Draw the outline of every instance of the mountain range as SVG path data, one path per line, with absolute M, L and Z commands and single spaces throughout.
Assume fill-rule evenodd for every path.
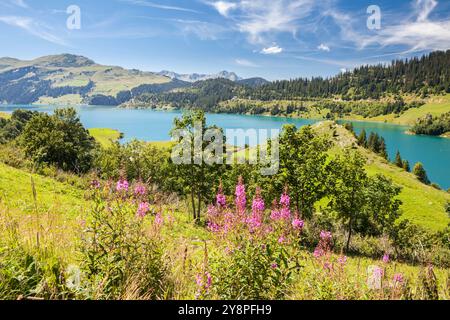
M 145 93 L 159 93 L 179 88 L 187 87 L 196 82 L 217 79 L 226 79 L 247 86 L 258 86 L 268 83 L 265 79 L 259 78 L 243 79 L 233 72 L 223 71 L 213 75 L 199 74 L 181 74 L 167 71 L 157 72 L 145 72 L 134 69 L 129 70 L 121 67 L 101 65 L 86 57 L 69 54 L 61 54 L 41 57 L 33 60 L 27 61 L 6 57 L 0 59 L 0 103 L 7 104 L 96 104 L 117 105 L 130 100 L 135 96 Z
M 192 83 L 199 81 L 203 81 L 207 80 L 223 78 L 223 79 L 227 79 L 234 82 L 244 80 L 233 72 L 223 71 L 216 74 L 199 74 L 195 73 L 191 74 L 180 74 L 170 71 L 162 71 L 156 74 L 168 77 L 170 78 Z

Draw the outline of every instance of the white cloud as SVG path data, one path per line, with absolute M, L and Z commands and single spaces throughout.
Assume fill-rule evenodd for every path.
M 346 73 L 347 71 L 347 69 L 345 68 L 341 68 L 340 71 L 342 73 Z
M 17 27 L 35 36 L 50 42 L 61 45 L 67 45 L 64 40 L 52 34 L 43 27 L 42 25 L 31 18 L 27 17 L 13 16 L 0 16 L 0 21 L 7 24 L 11 26 Z
M 437 5 L 437 1 L 433 0 L 416 0 L 416 10 L 419 12 L 417 21 L 419 22 L 423 22 L 428 20 L 429 15 L 434 9 Z
M 28 4 L 23 0 L 11 0 L 12 3 L 17 6 L 24 8 L 29 8 Z
M 244 59 L 236 59 L 235 62 L 237 64 L 244 67 L 259 67 L 258 65 L 248 60 Z
M 187 12 L 198 13 L 198 11 L 191 9 L 176 6 L 164 5 L 148 1 L 142 0 L 122 0 L 120 1 L 140 6 L 149 7 L 158 9 L 169 10 Z
M 274 46 L 262 49 L 261 53 L 263 54 L 270 55 L 275 54 L 279 54 L 283 52 L 283 48 L 279 47 L 278 45 L 274 45 Z
M 322 43 L 323 44 L 321 44 L 316 48 L 319 50 L 323 51 L 330 52 L 330 50 L 329 46 L 326 45 Z
M 196 36 L 202 40 L 217 40 L 222 33 L 226 31 L 226 29 L 219 25 L 202 21 L 194 20 L 172 19 L 175 24 L 177 28 L 183 35 L 187 35 L 192 34 Z
M 239 6 L 235 3 L 223 1 L 216 1 L 218 2 L 208 3 L 212 6 L 223 16 L 227 18 L 230 11 L 237 8 Z
M 377 45 L 382 47 L 395 46 L 402 46 L 406 48 L 402 51 L 405 53 L 424 50 L 445 50 L 450 48 L 450 18 L 439 20 L 431 20 L 430 15 L 439 3 L 435 0 L 415 0 L 413 3 L 413 15 L 405 18 L 398 17 L 395 24 L 384 24 L 382 28 L 375 33 L 365 34 L 357 31 L 354 27 L 355 22 L 353 18 L 347 14 L 333 10 L 326 13 L 328 16 L 332 17 L 339 26 L 341 30 L 341 38 L 343 40 L 355 43 L 359 49 L 364 49 L 370 46 Z
M 222 16 L 230 18 L 234 25 L 235 29 L 247 35 L 250 43 L 257 44 L 266 44 L 272 42 L 277 33 L 291 33 L 294 35 L 298 32 L 299 26 L 299 19 L 306 17 L 310 14 L 316 2 L 315 0 L 238 0 L 233 2 L 227 1 L 206 2 L 213 6 Z

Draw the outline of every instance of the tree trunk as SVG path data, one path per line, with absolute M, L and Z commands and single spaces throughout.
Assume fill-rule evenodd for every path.
M 193 219 L 196 220 L 196 212 L 195 197 L 194 191 L 192 189 L 191 194 L 191 198 L 193 213 Z
M 200 223 L 201 215 L 201 194 L 199 191 L 198 198 L 198 206 L 197 211 L 198 209 L 196 220 L 197 223 Z
M 349 249 L 352 233 L 352 226 L 353 218 L 350 218 L 349 224 L 348 237 L 346 247 L 346 253 L 350 252 L 349 251 Z

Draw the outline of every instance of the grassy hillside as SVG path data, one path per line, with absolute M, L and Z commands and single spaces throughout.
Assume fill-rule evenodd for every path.
M 434 116 L 438 116 L 450 111 L 450 94 L 443 96 L 434 96 L 428 99 L 426 104 L 419 108 L 413 108 L 408 110 L 401 115 L 397 117 L 394 115 L 389 115 L 366 119 L 370 121 L 377 121 L 388 122 L 396 124 L 405 125 L 413 125 L 416 121 L 418 119 L 430 114 Z
M 104 147 L 108 147 L 109 146 L 113 143 L 121 139 L 122 135 L 118 130 L 105 128 L 94 128 L 88 130 L 91 136 L 93 136 L 96 140 L 98 142 Z
M 402 213 L 402 219 L 408 219 L 417 224 L 434 231 L 443 230 L 450 222 L 450 218 L 445 211 L 444 206 L 450 199 L 450 194 L 444 191 L 438 190 L 429 186 L 422 184 L 414 175 L 403 170 L 390 163 L 381 157 L 366 149 L 357 147 L 368 159 L 367 170 L 370 175 L 382 174 L 393 180 L 393 182 L 402 187 L 402 190 L 399 198 L 404 203 L 401 207 Z M 313 126 L 318 132 L 332 136 L 335 142 L 335 146 L 330 153 L 337 153 L 341 151 L 343 147 L 354 145 L 356 148 L 356 141 L 349 131 L 342 127 L 331 122 L 323 122 Z
M 100 95 L 115 98 L 119 92 L 133 89 L 142 85 L 149 85 L 169 83 L 171 79 L 154 73 L 135 70 L 128 70 L 120 67 L 100 65 L 84 57 L 66 54 L 51 56 L 47 56 L 29 61 L 24 61 L 8 58 L 0 58 L 0 96 L 2 101 L 19 104 L 37 103 L 42 104 L 79 104 L 89 102 L 89 98 Z
M 57 264 L 62 264 L 64 272 L 69 272 L 70 268 L 76 268 L 79 264 L 78 251 L 82 229 L 93 205 L 84 199 L 84 190 L 37 175 L 33 175 L 36 192 L 36 204 L 34 201 L 30 174 L 4 165 L 0 163 L 0 234 L 5 240 L 12 235 L 7 235 L 8 230 L 16 230 L 21 249 L 37 258 L 41 269 L 46 263 L 48 269 Z M 179 299 L 193 299 L 196 293 L 195 278 L 205 262 L 204 249 L 207 245 L 209 255 L 217 257 L 224 254 L 223 243 L 216 240 L 214 235 L 202 227 L 196 225 L 187 217 L 186 210 L 180 202 L 174 201 L 163 212 L 164 223 L 161 230 L 160 242 L 164 244 L 166 257 L 172 262 L 167 270 L 176 281 L 175 291 L 172 298 Z M 367 271 L 370 266 L 376 265 L 383 266 L 381 260 L 358 257 L 348 257 L 345 267 L 337 277 L 324 273 L 317 259 L 310 252 L 301 250 L 295 254 L 302 260 L 302 268 L 295 273 L 287 299 L 383 299 L 387 298 L 367 289 Z M 417 275 L 421 267 L 395 262 L 385 266 L 389 278 L 395 273 L 401 273 L 410 280 L 412 288 L 421 285 Z M 447 270 L 434 268 L 441 298 L 448 298 L 445 287 L 447 279 Z M 24 293 L 39 298 L 39 292 Z M 2 257 L 5 248 L 0 247 L 0 265 Z M 39 235 L 39 248 L 35 245 Z M 13 272 L 20 272 L 21 265 Z M 330 279 L 325 282 L 324 276 Z M 339 257 L 333 255 L 332 260 Z M 184 267 L 187 262 L 189 268 Z M 23 293 L 19 290 L 17 295 Z M 49 279 L 54 279 L 48 275 Z
M 0 118 L 9 119 L 11 116 L 11 114 L 3 112 L 0 112 Z
M 83 98 L 81 95 L 77 94 L 69 94 L 63 96 L 54 98 L 52 97 L 48 97 L 44 96 L 39 98 L 39 100 L 34 104 L 39 105 L 54 105 L 58 106 L 65 105 L 79 105 L 83 104 Z

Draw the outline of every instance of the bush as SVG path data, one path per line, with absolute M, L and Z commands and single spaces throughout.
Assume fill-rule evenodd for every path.
M 141 184 L 139 193 L 132 196 L 128 193 L 128 182 L 120 180 L 115 191 L 109 185 L 101 190 L 97 182 L 93 183 L 95 208 L 92 212 L 92 218 L 85 230 L 81 249 L 82 259 L 82 268 L 88 280 L 87 294 L 90 298 L 99 299 L 160 299 L 166 296 L 171 287 L 169 283 L 167 265 L 164 258 L 164 250 L 159 233 L 159 227 L 157 218 L 151 223 L 145 219 L 150 210 L 145 193 L 146 188 Z
M 7 247 L 0 248 L 0 299 L 5 300 L 11 300 L 32 298 L 53 299 L 70 299 L 75 297 L 67 287 L 65 281 L 64 267 L 58 259 L 54 258 L 44 257 L 39 250 L 34 252 L 25 248 L 17 242 L 15 243 L 9 243 Z
M 282 299 L 286 298 L 288 290 L 288 286 L 292 280 L 293 273 L 292 270 L 293 263 L 290 258 L 287 249 L 280 245 L 275 241 L 253 241 L 243 237 L 237 242 L 241 244 L 233 249 L 227 248 L 228 253 L 212 262 L 214 291 L 220 299 L 231 300 L 255 300 Z
M 86 172 L 91 168 L 93 157 L 93 152 L 96 146 L 95 140 L 82 125 L 74 108 L 67 109 L 56 109 L 54 115 L 39 113 L 35 115 L 29 120 L 20 137 L 20 142 L 24 149 L 26 155 L 37 164 L 52 164 L 64 170 L 80 173 Z

